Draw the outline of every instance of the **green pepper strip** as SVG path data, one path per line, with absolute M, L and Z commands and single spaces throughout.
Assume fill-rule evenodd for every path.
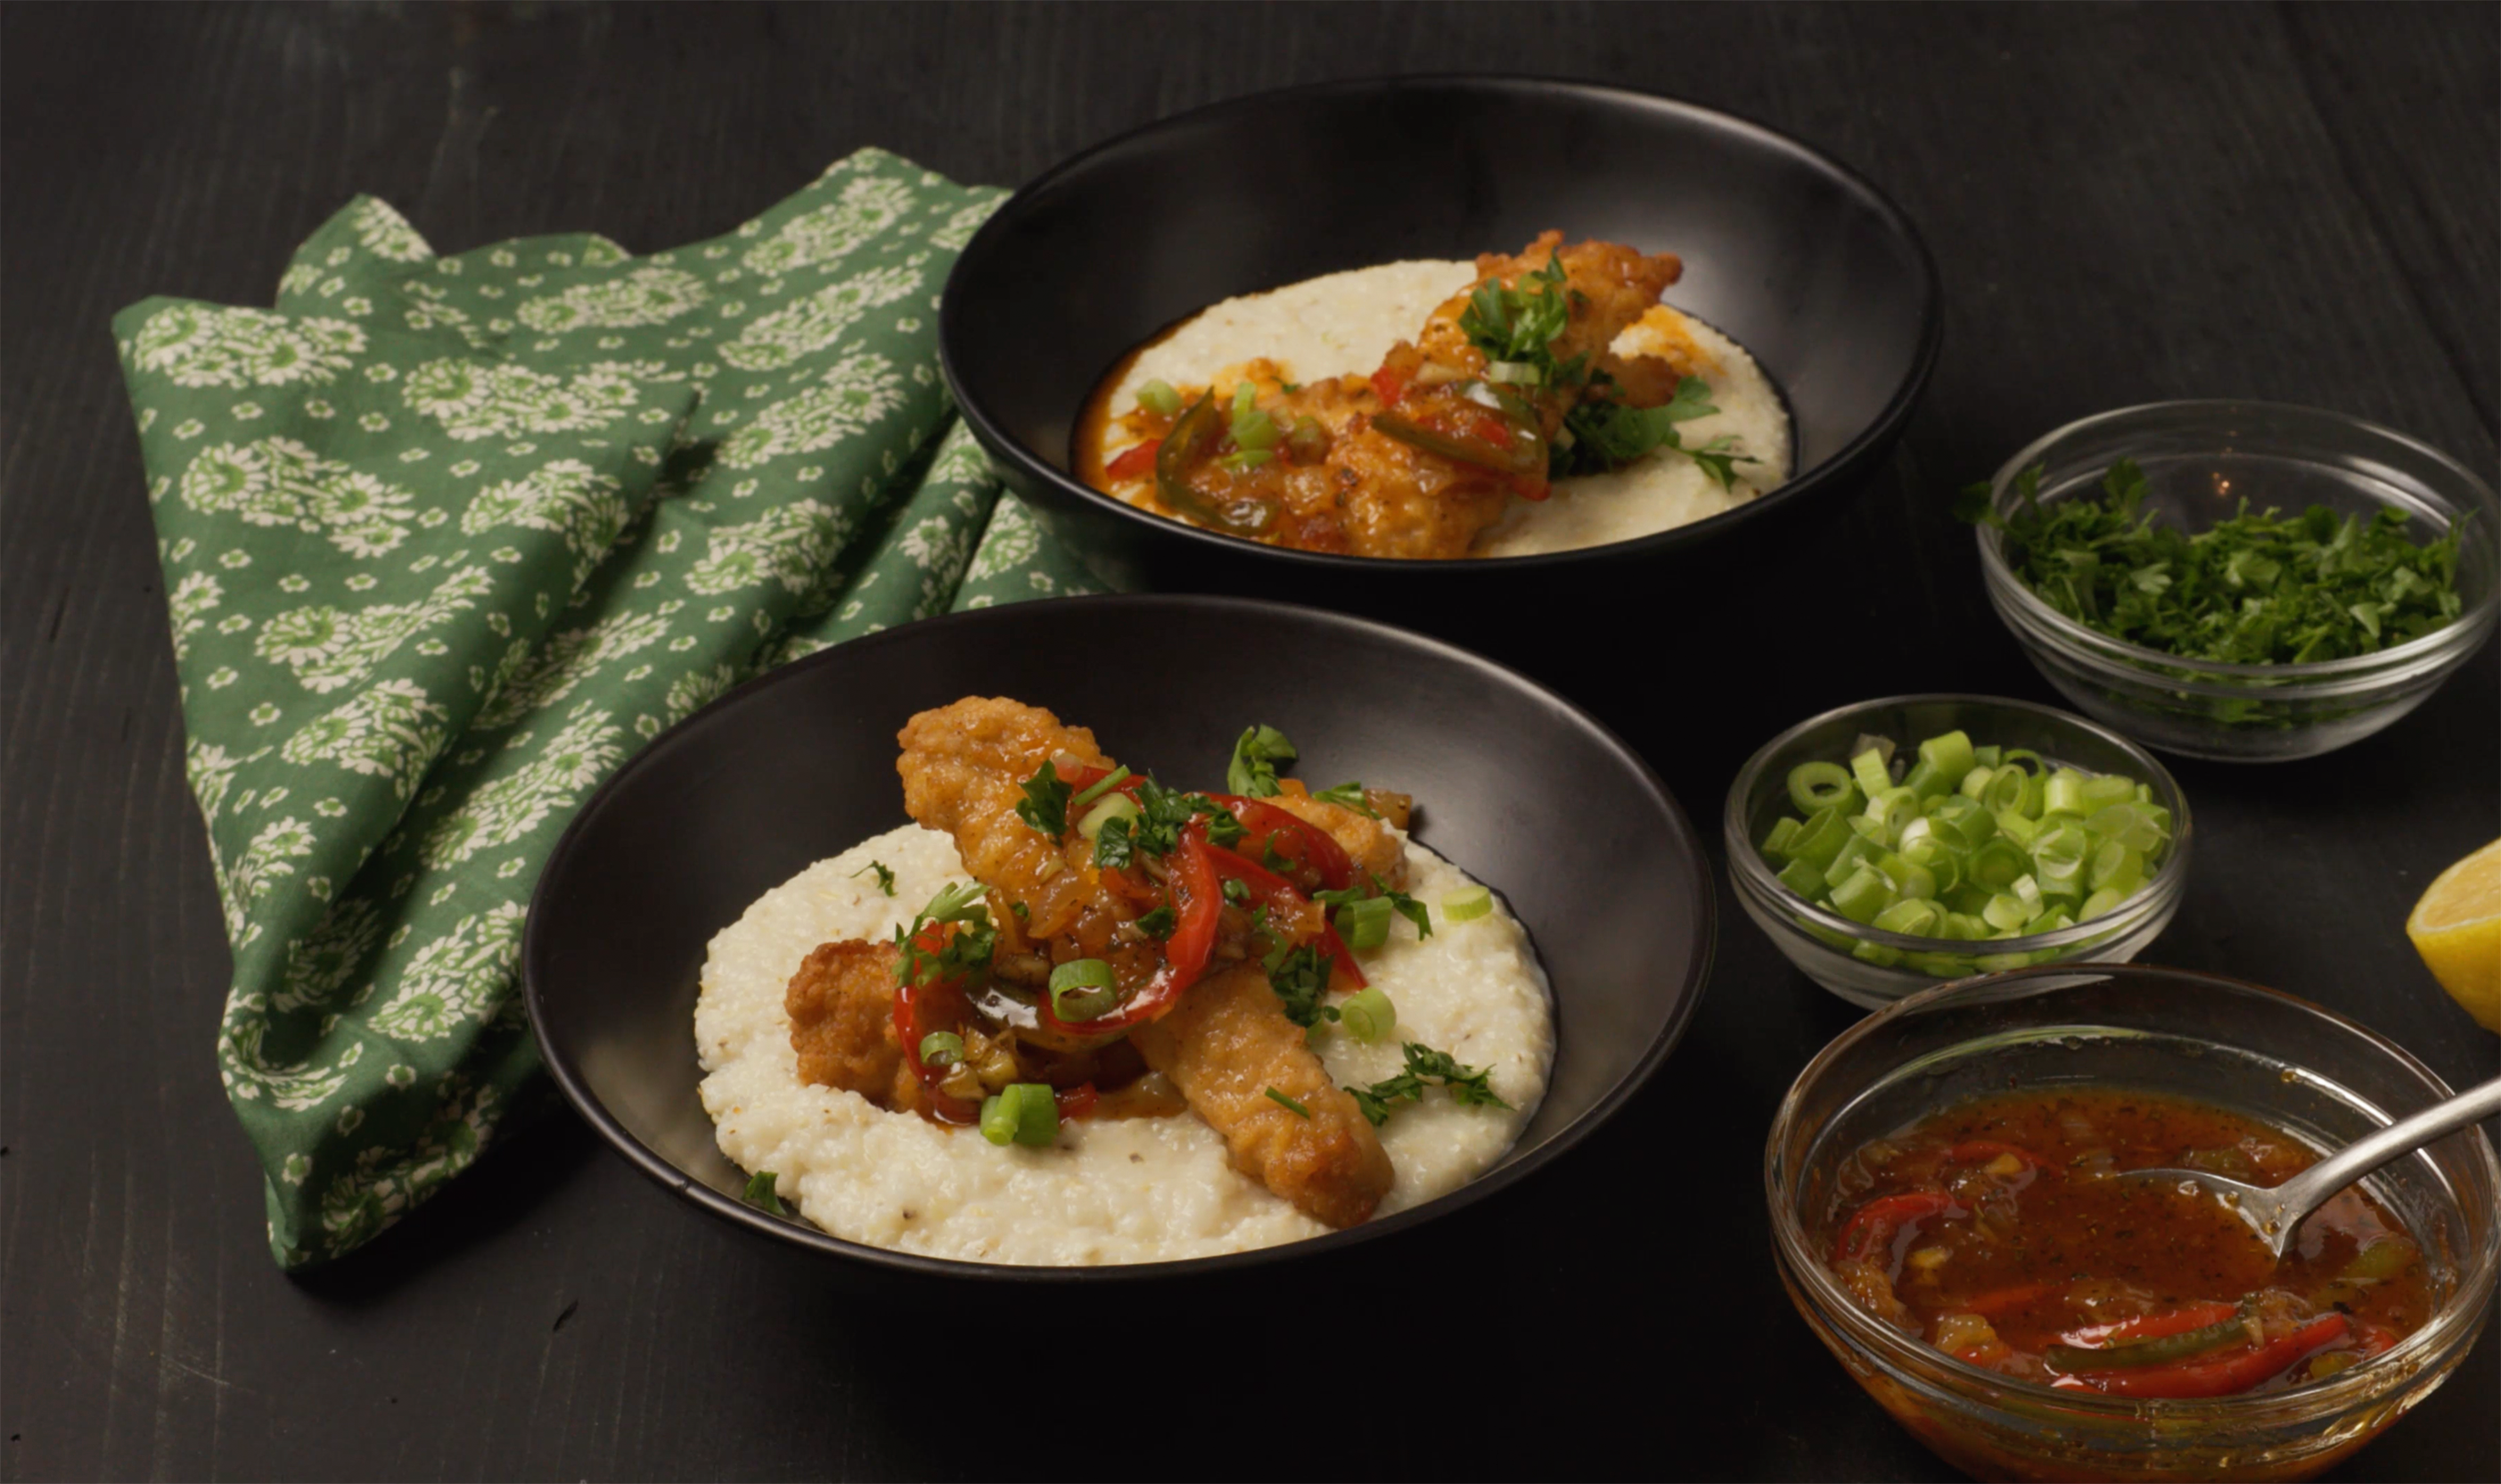
M 1210 456 L 1225 431 L 1226 421 L 1218 412 L 1212 393 L 1207 393 L 1184 412 L 1158 448 L 1155 473 L 1158 492 L 1179 512 L 1229 534 L 1253 537 L 1262 533 L 1275 521 L 1277 507 L 1267 500 L 1246 499 L 1219 508 L 1188 483 L 1188 475 Z
M 1515 476 L 1541 476 L 1548 467 L 1548 453 L 1544 439 L 1533 426 L 1490 409 L 1484 409 L 1483 415 L 1502 419 L 1513 434 L 1514 442 L 1508 449 L 1481 440 L 1433 430 L 1394 412 L 1376 413 L 1371 424 L 1379 432 L 1425 451 L 1457 461 Z
M 2164 1364 L 2248 1341 L 2250 1334 L 2246 1308 L 2229 1320 L 2171 1336 L 2095 1349 L 2052 1343 L 2043 1351 L 2044 1360 L 2054 1369 L 2071 1374 Z

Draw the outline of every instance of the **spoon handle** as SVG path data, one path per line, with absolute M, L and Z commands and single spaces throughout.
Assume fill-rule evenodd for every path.
M 2422 1109 L 2351 1144 L 2275 1189 L 2288 1209 L 2303 1215 L 2353 1180 L 2453 1131 L 2501 1112 L 2501 1078 L 2496 1078 Z

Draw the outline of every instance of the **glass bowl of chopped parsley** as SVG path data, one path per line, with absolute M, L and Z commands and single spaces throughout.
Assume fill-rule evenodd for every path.
M 2501 508 L 2490 486 L 2456 460 L 2399 432 L 2331 412 L 2284 404 L 2183 400 L 2112 411 L 2058 428 L 2012 457 L 1989 483 L 1966 489 L 1958 513 L 1975 524 L 1990 602 L 2044 675 L 2083 710 L 2148 744 L 2181 755 L 2233 761 L 2281 761 L 2327 753 L 2385 728 L 2420 703 L 2484 643 L 2501 610 Z

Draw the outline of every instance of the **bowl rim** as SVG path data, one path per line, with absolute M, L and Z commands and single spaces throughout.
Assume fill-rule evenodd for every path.
M 905 1274 L 1027 1285 L 1059 1283 L 1120 1284 L 1229 1272 L 1336 1252 L 1389 1237 L 1490 1197 L 1552 1163 L 1619 1112 L 1649 1082 L 1684 1037 L 1707 989 L 1717 947 L 1717 907 L 1704 844 L 1679 803 L 1639 752 L 1588 711 L 1522 673 L 1437 639 L 1367 618 L 1271 600 L 1202 594 L 1094 594 L 1035 601 L 1103 607 L 1227 610 L 1251 622 L 1288 617 L 1414 645 L 1520 690 L 1588 729 L 1663 812 L 1670 840 L 1682 841 L 1694 869 L 1684 895 L 1696 925 L 1695 945 L 1666 1022 L 1627 1072 L 1535 1149 L 1504 1162 L 1442 1196 L 1389 1215 L 1311 1237 L 1234 1252 L 1149 1263 L 1084 1266 L 1022 1265 L 927 1257 L 839 1237 L 797 1215 L 776 1217 L 704 1184 L 634 1136 L 601 1102 L 567 1049 L 550 1039 L 544 1010 L 550 970 L 542 929 L 550 888 L 580 848 L 585 828 L 628 779 L 682 744 L 697 724 L 748 698 L 840 662 L 846 653 L 901 643 L 934 628 L 998 623 L 1026 604 L 953 611 L 840 643 L 749 679 L 663 731 L 632 755 L 581 805 L 559 838 L 531 892 L 520 950 L 521 992 L 542 1061 L 567 1103 L 628 1163 L 667 1190 L 754 1234 Z
M 2090 628 L 2049 606 L 2013 571 L 2006 554 L 2007 533 L 1984 523 L 1974 528 L 1986 588 L 2015 606 L 2023 619 L 2065 652 L 2100 665 L 2181 673 L 2165 679 L 2222 690 L 2231 681 L 2299 682 L 2371 679 L 2421 660 L 2462 659 L 2476 648 L 2501 613 L 2501 579 L 2448 625 L 2403 643 L 2363 654 L 2305 663 L 2259 664 L 2205 660 L 2151 648 Z M 2501 495 L 2463 462 L 2426 442 L 2381 423 L 2323 407 L 2254 398 L 2182 398 L 2127 405 L 2069 420 L 2037 437 L 2005 461 L 1989 479 L 1989 509 L 1993 514 L 2016 478 L 2055 443 L 2084 431 L 2165 412 L 2223 413 L 2233 410 L 2295 414 L 2385 441 L 2427 459 L 2458 482 L 2454 495 L 2464 513 L 2447 521 L 2451 531 L 2479 524 L 2483 533 L 2469 537 L 2489 546 L 2501 542 Z M 2230 693 L 2246 694 L 2251 686 L 2230 685 Z
M 941 372 L 961 413 L 984 446 L 1027 476 L 1088 507 L 1195 544 L 1214 553 L 1265 552 L 1276 559 L 1351 577 L 1380 571 L 1444 568 L 1521 573 L 1568 565 L 1603 553 L 1629 555 L 1660 551 L 1694 541 L 1698 532 L 1734 529 L 1759 517 L 1760 511 L 1836 481 L 1901 431 L 1932 375 L 1942 345 L 1945 316 L 1942 282 L 1933 254 L 1906 211 L 1861 173 L 1804 142 L 1742 115 L 1650 92 L 1574 77 L 1477 72 L 1448 72 L 1344 79 L 1241 94 L 1145 121 L 1054 163 L 1001 203 L 967 243 L 949 277 L 979 258 L 1015 210 L 1102 156 L 1152 132 L 1206 115 L 1311 95 L 1429 87 L 1480 88 L 1499 93 L 1574 95 L 1681 115 L 1751 138 L 1829 176 L 1864 202 L 1910 249 L 1917 269 L 1920 328 L 1911 366 L 1877 415 L 1837 450 L 1751 500 L 1686 524 L 1626 540 L 1557 551 L 1433 563 L 1411 559 L 1313 552 L 1257 542 L 1155 514 L 1097 490 L 1049 462 L 1004 430 L 967 387 L 958 366 L 967 359 L 959 341 L 968 330 L 953 293 L 940 295 L 939 353 Z M 1775 381 L 1785 409 L 1788 393 Z
M 1871 1351 L 1889 1378 L 1920 1386 L 1935 1385 L 1903 1364 L 1905 1357 L 1938 1367 L 1963 1392 L 1982 1385 L 2030 1402 L 2109 1420 L 2137 1421 L 2151 1417 L 2218 1421 L 2236 1414 L 2300 1404 L 2303 1411 L 2332 1412 L 2397 1368 L 2421 1361 L 2437 1341 L 2446 1341 L 2462 1323 L 2473 1334 L 2501 1275 L 2501 1222 L 2480 1251 L 2461 1255 L 2459 1282 L 2448 1301 L 2389 1349 L 2320 1382 L 2283 1392 L 2200 1399 L 2127 1399 L 2083 1390 L 2051 1388 L 1977 1367 L 1879 1322 L 1852 1303 L 1806 1239 L 1806 1223 L 1780 1187 L 1782 1137 L 1795 1121 L 1803 1091 L 1846 1050 L 1929 1004 L 1986 985 L 2086 974 L 2148 974 L 2280 999 L 2331 1023 L 2424 1082 L 2435 1101 L 2455 1095 L 2446 1079 L 2403 1047 L 2336 1010 L 2280 989 L 2225 974 L 2160 964 L 2080 962 L 2032 966 L 1945 981 L 1877 1009 L 1832 1039 L 1803 1067 L 1778 1105 L 1766 1136 L 1762 1173 L 1776 1257 L 1820 1311 L 1844 1315 L 1834 1328 L 1847 1330 L 1856 1346 Z M 2463 1129 L 2495 1189 L 2501 1191 L 2501 1160 L 2478 1124 Z M 2001 1402 L 1987 1402 L 1989 1411 L 2007 1410 Z
M 2052 706 L 2013 698 L 1964 693 L 1912 693 L 1847 704 L 1811 716 L 1780 733 L 1751 755 L 1730 785 L 1723 811 L 1723 836 L 1732 873 L 1742 889 L 1779 905 L 1784 911 L 1852 939 L 1909 952 L 1988 955 L 2061 949 L 2104 940 L 2184 892 L 2193 832 L 2192 813 L 2185 790 L 2145 746 L 2095 720 Z M 1858 923 L 1806 900 L 1782 883 L 1761 857 L 1745 816 L 1748 788 L 1776 753 L 1804 732 L 1851 714 L 1885 707 L 1938 703 L 1995 706 L 2025 711 L 2092 736 L 2125 752 L 2165 798 L 2175 819 L 2170 849 L 2156 873 L 2109 913 L 2051 932 L 1974 941 L 1905 935 Z

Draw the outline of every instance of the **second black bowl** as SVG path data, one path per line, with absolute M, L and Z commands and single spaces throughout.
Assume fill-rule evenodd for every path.
M 1577 615 L 1607 593 L 1657 604 L 1664 580 L 1695 584 L 1865 480 L 1899 434 L 1936 355 L 1941 318 L 1935 269 L 1912 223 L 1873 186 L 1833 160 L 1770 130 L 1687 104 L 1606 87 L 1521 78 L 1414 78 L 1331 83 L 1245 97 L 1158 121 L 1074 157 L 1016 193 L 971 241 L 947 284 L 940 330 L 945 371 L 973 429 L 1011 485 L 1097 574 L 1119 588 L 1234 592 L 1356 610 L 1477 643 L 1528 627 L 1552 636 L 1540 614 Z M 1547 228 L 1680 254 L 1686 270 L 1671 300 L 1746 345 L 1784 390 L 1795 424 L 1796 474 L 1784 487 L 1711 519 L 1635 541 L 1546 556 L 1439 563 L 1316 555 L 1259 544 L 1157 517 L 1087 488 L 1068 472 L 1072 429 L 1093 385 L 1127 351 L 1170 323 L 1220 299 L 1371 264 L 1515 249 Z

